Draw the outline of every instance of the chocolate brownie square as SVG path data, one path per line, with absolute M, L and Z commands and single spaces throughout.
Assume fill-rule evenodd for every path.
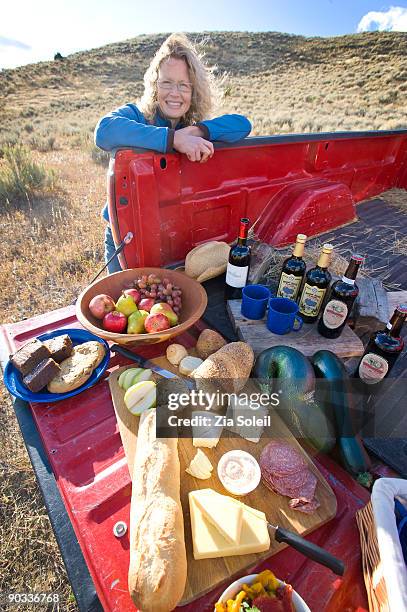
M 57 336 L 49 340 L 43 341 L 44 345 L 49 349 L 52 358 L 58 363 L 69 357 L 72 353 L 73 345 L 72 341 L 68 334 L 62 334 L 64 335 Z
M 47 358 L 40 362 L 34 369 L 34 370 L 23 378 L 23 382 L 31 392 L 37 392 L 44 388 L 60 371 L 60 366 L 51 358 Z
M 21 373 L 24 377 L 28 374 L 43 360 L 49 358 L 51 354 L 48 348 L 40 341 L 34 338 L 26 343 L 12 355 L 10 357 L 11 362 Z

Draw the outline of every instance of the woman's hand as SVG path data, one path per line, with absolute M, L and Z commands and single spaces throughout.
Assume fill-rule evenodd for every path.
M 202 137 L 203 131 L 197 126 L 189 126 L 175 131 L 174 136 L 174 141 L 173 145 L 174 149 L 186 155 L 190 161 L 206 162 L 209 158 L 213 156 L 214 148 L 212 143 Z

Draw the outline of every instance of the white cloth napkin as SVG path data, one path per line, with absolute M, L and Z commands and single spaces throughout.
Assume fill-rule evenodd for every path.
M 392 478 L 380 478 L 374 484 L 371 499 L 374 516 L 383 575 L 386 585 L 389 607 L 392 612 L 407 611 L 407 573 L 398 533 L 394 508 L 394 500 L 397 496 L 403 504 L 407 504 L 407 480 Z

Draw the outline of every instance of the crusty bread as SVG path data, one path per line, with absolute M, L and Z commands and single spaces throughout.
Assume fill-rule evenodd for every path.
M 143 612 L 169 612 L 175 608 L 183 595 L 186 581 L 187 571 L 183 515 L 180 499 L 180 468 L 177 445 L 177 438 L 163 439 L 156 438 L 156 410 L 152 409 L 141 414 L 133 472 L 130 517 L 130 562 L 128 579 L 129 591 L 136 606 Z
M 233 342 L 227 344 L 211 355 L 195 370 L 191 374 L 192 378 L 198 379 L 208 379 L 221 385 L 226 392 L 231 393 L 238 393 L 245 385 L 250 375 L 254 361 L 254 354 L 252 348 L 247 343 L 241 342 Z
M 186 254 L 185 263 L 185 273 L 200 282 L 213 278 L 225 272 L 231 247 L 225 242 L 214 241 L 210 241 L 199 245 Z
M 61 370 L 57 375 L 47 386 L 49 392 L 54 393 L 65 393 L 74 390 L 86 382 L 90 377 L 95 368 L 100 364 L 105 355 L 105 348 L 100 342 L 94 341 L 90 341 L 81 344 L 74 347 L 70 356 L 60 363 Z
M 217 351 L 223 346 L 226 345 L 226 341 L 219 333 L 214 330 L 207 328 L 202 331 L 199 336 L 197 341 L 196 348 L 198 354 L 200 358 L 205 359 Z

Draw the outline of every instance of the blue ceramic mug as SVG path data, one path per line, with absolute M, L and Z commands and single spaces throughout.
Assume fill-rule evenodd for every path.
M 245 318 L 253 320 L 258 320 L 264 317 L 269 299 L 271 295 L 270 290 L 265 286 L 257 284 L 245 286 L 242 290 L 242 296 L 241 313 Z
M 302 318 L 298 314 L 299 307 L 296 302 L 288 298 L 279 298 L 270 298 L 267 320 L 267 328 L 273 333 L 281 335 L 288 333 L 291 331 L 298 331 L 302 328 L 303 322 Z

